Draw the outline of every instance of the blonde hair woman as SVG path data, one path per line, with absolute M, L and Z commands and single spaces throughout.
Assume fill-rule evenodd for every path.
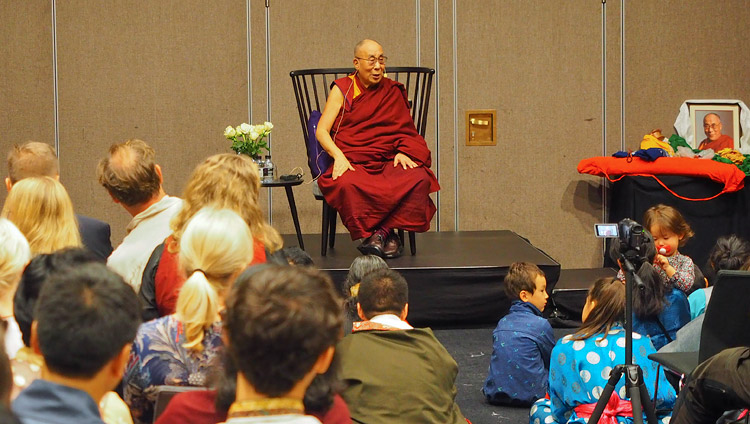
M 266 261 L 266 251 L 273 252 L 282 247 L 282 241 L 278 232 L 266 222 L 258 203 L 260 184 L 258 169 L 251 159 L 246 156 L 233 154 L 220 154 L 209 157 L 196 167 L 188 182 L 183 195 L 183 207 L 171 221 L 172 234 L 163 245 L 155 249 L 144 271 L 139 295 L 144 305 L 144 319 L 150 319 L 174 313 L 177 301 L 177 296 L 185 278 L 179 266 L 179 257 L 181 249 L 181 240 L 187 223 L 197 211 L 206 206 L 232 210 L 239 214 L 252 232 L 254 240 L 254 252 L 253 263 L 262 263 Z
M 250 229 L 241 216 L 231 210 L 206 207 L 197 212 L 186 224 L 180 239 L 180 263 L 188 277 L 179 294 L 176 313 L 149 322 L 142 325 L 134 342 L 124 379 L 124 395 L 136 422 L 152 422 L 154 397 L 150 387 L 161 385 L 204 386 L 209 370 L 220 365 L 220 355 L 222 348 L 220 311 L 224 306 L 224 299 L 234 279 L 251 261 L 254 255 L 254 244 Z
M 23 271 L 31 257 L 29 245 L 24 236 L 10 220 L 0 217 L 0 316 L 7 324 L 7 329 L 5 333 L 5 351 L 10 359 L 14 358 L 18 350 L 23 347 L 22 334 L 13 314 L 13 298 Z
M 47 254 L 68 247 L 76 247 L 81 246 L 81 239 L 71 201 L 65 188 L 56 179 L 49 177 L 33 177 L 24 179 L 14 184 L 5 202 L 2 212 L 2 216 L 12 221 L 28 241 L 32 254 Z

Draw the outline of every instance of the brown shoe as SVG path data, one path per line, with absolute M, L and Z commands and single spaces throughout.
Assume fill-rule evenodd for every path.
M 386 259 L 391 259 L 396 258 L 401 256 L 403 252 L 403 246 L 400 238 L 395 232 L 391 232 L 387 238 L 383 249 L 383 253 Z
M 365 255 L 375 255 L 385 259 L 384 252 L 384 237 L 380 232 L 376 232 L 371 236 L 364 240 L 362 244 L 357 248 L 361 253 Z

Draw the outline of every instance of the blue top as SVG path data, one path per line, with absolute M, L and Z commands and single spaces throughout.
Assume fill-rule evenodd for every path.
M 709 287 L 707 288 L 699 289 L 692 293 L 688 296 L 688 300 L 690 307 L 691 320 L 696 318 L 705 312 L 713 287 Z
M 673 341 L 676 337 L 676 332 L 691 320 L 690 311 L 690 306 L 686 296 L 680 289 L 673 288 L 665 295 L 666 303 L 664 310 L 657 316 Z M 633 331 L 642 335 L 647 335 L 650 339 L 655 349 L 658 350 L 669 342 L 662 329 L 655 319 L 640 319 L 634 315 L 633 320 Z
M 98 406 L 88 393 L 80 390 L 41 379 L 35 379 L 27 388 L 22 391 L 12 403 L 12 409 L 23 424 L 50 424 L 57 423 L 104 424 L 99 412 Z
M 550 356 L 555 340 L 551 325 L 542 315 L 540 310 L 530 303 L 517 300 L 512 303 L 509 313 L 499 321 L 493 333 L 493 349 L 487 377 L 483 390 L 488 402 L 496 404 L 527 405 L 544 396 L 547 391 Z
M 587 418 L 578 417 L 574 409 L 580 405 L 596 403 L 609 379 L 611 370 L 617 365 L 625 363 L 625 332 L 621 326 L 614 326 L 607 334 L 599 333 L 583 340 L 573 340 L 571 336 L 566 336 L 559 340 L 553 350 L 549 378 L 549 390 L 550 400 L 541 399 L 530 409 L 530 423 L 587 423 Z M 666 379 L 663 368 L 657 372 L 657 364 L 647 357 L 655 351 L 648 338 L 634 333 L 632 346 L 633 362 L 641 367 L 643 374 L 643 382 L 653 400 L 655 384 L 658 378 L 658 392 L 656 398 L 657 418 L 661 419 L 670 416 L 676 399 L 675 391 Z M 621 378 L 616 385 L 613 394 L 622 399 L 626 398 L 625 378 Z M 617 423 L 633 423 L 633 418 L 617 416 Z
M 187 341 L 182 322 L 177 319 L 176 315 L 170 315 L 142 324 L 139 329 L 133 344 L 123 380 L 124 399 L 130 408 L 134 424 L 152 423 L 156 396 L 155 387 L 161 385 L 186 386 L 206 386 L 208 376 L 211 370 L 221 366 L 221 357 L 223 350 L 223 343 L 221 337 L 222 327 L 220 322 L 215 323 L 205 331 L 201 351 L 189 350 L 182 345 Z

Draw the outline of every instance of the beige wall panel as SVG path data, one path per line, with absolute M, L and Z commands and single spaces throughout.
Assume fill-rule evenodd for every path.
M 109 2 L 58 2 L 59 90 L 62 177 L 79 212 L 111 222 L 114 244 L 118 243 L 130 218 L 123 209 L 113 203 L 95 180 L 96 165 L 111 143 L 134 137 L 144 139 L 155 148 L 164 173 L 165 187 L 170 194 L 179 195 L 194 166 L 210 154 L 230 151 L 222 134 L 225 125 L 243 123 L 247 118 L 247 74 L 245 2 L 241 0 L 224 0 L 211 2 L 170 0 L 159 2 L 119 2 L 115 8 Z
M 440 110 L 435 112 L 439 114 L 439 130 L 438 135 L 440 142 L 439 162 L 440 166 L 439 182 L 441 186 L 440 197 L 440 231 L 456 231 L 455 220 L 456 205 L 455 198 L 455 158 L 454 139 L 455 123 L 454 92 L 453 41 L 452 3 L 447 1 L 440 2 L 437 13 L 438 25 L 438 35 L 437 39 L 439 56 L 436 67 L 435 86 L 435 99 L 432 103 L 439 104 Z
M 373 14 L 371 3 L 337 0 L 299 2 L 290 0 L 274 0 L 271 5 L 271 90 L 272 120 L 275 125 L 272 144 L 274 162 L 281 173 L 289 173 L 294 167 L 302 167 L 306 176 L 305 180 L 310 180 L 302 134 L 289 72 L 296 69 L 339 67 L 352 67 L 353 50 L 355 43 L 364 38 L 373 38 L 381 43 L 391 65 L 414 65 L 416 60 L 415 3 L 399 0 L 391 0 L 378 3 L 378 14 Z M 303 233 L 320 233 L 321 204 L 313 198 L 311 185 L 305 184 L 294 189 Z M 283 233 L 295 233 L 286 197 L 281 189 L 273 192 L 273 225 Z M 339 223 L 338 232 L 345 232 L 344 227 Z
M 27 1 L 8 1 L 0 2 L 0 71 L 0 110 L 0 174 L 4 178 L 7 174 L 6 154 L 13 145 L 32 140 L 54 144 L 54 101 L 52 47 L 51 4 L 48 0 L 31 0 Z M 0 203 L 4 202 L 6 195 L 5 189 L 0 189 Z
M 636 148 L 644 135 L 654 128 L 661 128 L 667 136 L 674 132 L 673 125 L 683 101 L 690 99 L 737 99 L 750 103 L 750 69 L 747 65 L 750 61 L 750 52 L 747 48 L 747 25 L 750 20 L 750 10 L 748 3 L 729 0 L 707 2 L 698 0 L 655 2 L 644 0 L 626 2 L 626 131 L 628 148 Z M 642 25 L 646 22 L 660 23 L 657 25 Z
M 600 4 L 581 2 L 534 3 L 499 1 L 461 1 L 458 9 L 459 115 L 459 166 L 460 228 L 466 230 L 510 229 L 525 237 L 556 259 L 566 268 L 596 266 L 601 260 L 595 260 L 601 246 L 592 234 L 591 226 L 600 216 L 600 199 L 585 197 L 593 180 L 576 173 L 576 165 L 581 158 L 596 155 L 601 151 L 601 63 Z M 498 145 L 493 147 L 465 147 L 464 113 L 466 109 L 498 109 Z

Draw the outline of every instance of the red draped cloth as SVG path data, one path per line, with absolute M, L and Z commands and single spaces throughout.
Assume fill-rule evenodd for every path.
M 319 187 L 329 205 L 337 210 L 353 239 L 368 237 L 379 228 L 399 229 L 418 232 L 428 231 L 436 208 L 428 194 L 441 189 L 431 169 L 431 154 L 423 137 L 417 132 L 410 114 L 406 90 L 402 84 L 384 77 L 377 85 L 365 89 L 357 77 L 344 77 L 331 84 L 337 86 L 345 96 L 344 104 L 332 127 L 331 136 L 355 169 L 347 171 L 334 182 L 332 178 L 332 165 L 318 180 Z M 398 152 L 410 157 L 420 167 L 404 170 L 401 166 L 393 167 L 393 159 Z

